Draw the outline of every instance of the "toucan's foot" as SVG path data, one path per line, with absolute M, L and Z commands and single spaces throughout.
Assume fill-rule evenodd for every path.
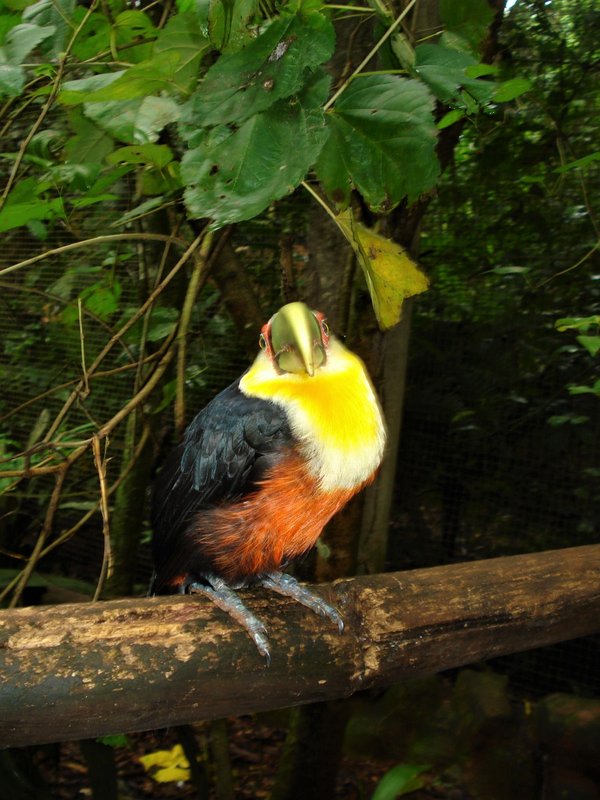
M 321 597 L 302 586 L 294 577 L 286 573 L 278 572 L 272 572 L 260 577 L 258 582 L 263 586 L 281 594 L 292 598 L 320 615 L 329 619 L 337 626 L 340 633 L 344 631 L 344 621 L 337 609 L 324 601 Z
M 221 609 L 225 611 L 237 622 L 244 627 L 254 642 L 260 654 L 266 659 L 267 665 L 270 665 L 270 652 L 266 629 L 263 623 L 247 609 L 233 589 L 220 577 L 213 575 L 203 575 L 204 582 L 192 582 L 187 585 L 187 591 L 191 593 L 205 593 Z

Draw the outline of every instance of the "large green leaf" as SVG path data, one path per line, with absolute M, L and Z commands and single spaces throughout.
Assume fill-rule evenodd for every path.
M 2 232 L 25 225 L 35 220 L 51 219 L 60 216 L 64 216 L 64 204 L 61 198 L 47 199 L 41 195 L 49 188 L 48 183 L 44 184 L 33 178 L 26 178 L 17 183 L 9 195 L 5 204 L 0 213 L 0 232 Z
M 186 154 L 182 162 L 182 177 L 187 187 L 184 197 L 191 216 L 211 218 L 219 226 L 251 218 L 261 212 L 273 201 L 293 191 L 314 162 L 327 137 L 327 132 L 321 108 L 329 87 L 329 77 L 320 73 L 302 95 L 278 102 L 265 112 L 253 116 L 233 132 L 224 125 L 206 133 L 203 142 Z
M 55 30 L 54 26 L 40 26 L 33 24 L 21 24 L 13 27 L 6 36 L 4 44 L 0 49 L 0 95 L 16 96 L 20 94 L 25 82 L 25 71 L 21 64 L 25 58 L 38 44 L 52 36 Z
M 60 94 L 59 100 L 63 103 L 69 105 L 81 103 L 91 103 L 121 100 L 127 100 L 157 94 L 163 90 L 172 90 L 176 74 L 180 64 L 181 54 L 172 50 L 154 55 L 150 59 L 118 73 L 116 78 L 97 88 L 88 89 L 82 81 L 87 81 L 88 88 L 90 79 L 69 82 Z M 98 78 L 107 76 L 93 76 Z
M 151 97 L 130 100 L 88 104 L 84 105 L 84 114 L 109 134 L 120 141 L 130 144 L 143 144 L 156 141 L 164 127 L 178 119 L 180 108 L 171 97 Z
M 21 63 L 30 52 L 41 42 L 53 35 L 55 31 L 55 25 L 40 26 L 33 24 L 22 24 L 15 27 L 8 33 L 3 49 L 6 56 L 6 60 L 10 63 L 17 64 Z
M 77 108 L 70 116 L 70 122 L 74 135 L 65 143 L 65 157 L 71 163 L 79 164 L 86 163 L 99 163 L 113 150 L 113 141 L 104 131 L 82 115 L 81 110 Z
M 253 32 L 251 24 L 256 14 L 258 4 L 257 0 L 211 0 L 209 5 L 208 24 L 210 39 L 213 45 L 219 50 L 225 52 L 235 52 L 248 43 L 253 37 Z
M 241 51 L 220 57 L 207 73 L 204 80 L 185 108 L 183 119 L 192 127 L 186 131 L 190 139 L 196 128 L 241 121 L 270 107 L 277 101 L 297 93 L 305 83 L 308 70 L 316 68 L 331 56 L 334 46 L 334 32 L 330 21 L 319 12 L 313 11 L 308 13 L 284 14 L 271 22 L 261 35 Z
M 191 14 L 180 14 L 171 18 L 160 34 L 155 44 L 154 51 L 156 55 L 163 53 L 175 53 L 179 57 L 173 77 L 174 84 L 179 91 L 187 94 L 193 90 L 197 82 L 200 63 L 203 56 L 210 50 L 210 43 L 208 39 L 202 32 L 195 16 Z
M 415 48 L 416 61 L 413 68 L 415 73 L 426 83 L 436 97 L 444 103 L 452 103 L 461 107 L 468 107 L 465 92 L 481 104 L 490 100 L 496 88 L 495 84 L 472 76 L 474 72 L 479 74 L 478 63 L 475 58 L 466 52 L 434 44 L 423 44 Z M 483 69 L 484 74 L 488 69 Z
M 439 172 L 439 165 L 435 151 L 436 143 L 436 128 L 433 117 L 433 97 L 420 82 L 387 75 L 375 75 L 356 78 L 341 96 L 328 118 L 332 138 L 317 165 L 317 173 L 323 179 L 326 190 L 331 194 L 333 188 L 339 188 L 345 198 L 346 190 L 343 175 L 345 171 L 354 187 L 359 190 L 371 208 L 379 212 L 391 209 L 405 197 L 412 200 L 434 185 Z M 327 167 L 325 162 L 328 157 L 335 159 L 335 167 Z
M 56 59 L 63 52 L 74 29 L 72 21 L 74 12 L 77 4 L 76 0 L 38 0 L 23 10 L 22 19 L 24 23 L 31 23 L 41 26 L 53 26 L 55 30 L 54 35 L 44 40 L 42 50 L 45 55 Z

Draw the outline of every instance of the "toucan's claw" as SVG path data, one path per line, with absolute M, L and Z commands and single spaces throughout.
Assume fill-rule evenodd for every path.
M 203 575 L 204 583 L 194 582 L 188 584 L 187 589 L 189 593 L 204 593 L 221 609 L 226 612 L 247 631 L 254 642 L 259 652 L 265 659 L 268 667 L 271 659 L 267 631 L 263 623 L 246 608 L 235 591 L 220 577 L 212 575 Z
M 290 597 L 320 615 L 329 619 L 337 626 L 340 633 L 344 631 L 344 621 L 337 609 L 326 602 L 319 596 L 299 584 L 297 580 L 289 574 L 275 571 L 260 577 L 259 583 L 263 586 L 285 596 Z

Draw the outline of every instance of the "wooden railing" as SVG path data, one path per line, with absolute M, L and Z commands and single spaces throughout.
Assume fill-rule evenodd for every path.
M 347 579 L 316 588 L 342 612 L 347 626 L 341 636 L 331 623 L 294 602 L 256 589 L 243 593 L 249 607 L 268 624 L 273 662 L 268 667 L 244 631 L 203 597 L 136 599 L 0 611 L 0 746 L 15 746 L 94 737 L 110 733 L 145 730 L 347 696 L 364 688 L 389 685 L 411 676 L 427 674 L 600 631 L 600 544 L 405 572 Z

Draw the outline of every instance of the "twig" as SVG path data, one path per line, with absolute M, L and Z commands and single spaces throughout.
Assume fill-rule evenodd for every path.
M 92 0 L 86 12 L 71 37 L 58 62 L 58 66 L 50 93 L 37 118 L 27 135 L 22 141 L 19 150 L 3 192 L 0 198 L 0 211 L 4 205 L 15 181 L 26 152 L 33 138 L 41 126 L 50 110 L 60 90 L 64 72 L 68 58 L 78 36 L 95 10 L 98 0 Z
M 54 248 L 0 270 L 0 276 L 34 264 L 51 256 L 59 254 L 83 247 L 117 241 L 138 240 L 172 242 L 182 248 L 190 246 L 188 242 L 180 239 L 175 239 L 171 236 L 166 234 L 138 233 L 122 233 L 120 234 L 108 234 L 74 242 Z
M 79 382 L 80 378 L 75 378 L 68 381 L 54 386 L 47 390 L 15 407 L 0 417 L 0 423 L 1 423 L 31 405 L 36 403 L 57 392 L 70 387 Z M 160 358 L 161 350 L 148 355 L 143 359 L 108 370 L 96 372 L 92 375 L 88 375 L 88 380 L 110 377 L 119 373 L 133 369 L 137 369 L 139 365 L 147 364 Z M 2 459 L 0 462 L 13 459 L 13 455 L 10 459 Z
M 411 0 L 395 21 L 390 26 L 359 65 L 325 104 L 322 110 L 326 111 L 333 105 L 338 98 L 346 89 L 350 83 L 361 71 L 368 63 L 381 47 L 394 32 L 418 0 Z
M 105 346 L 88 369 L 88 376 L 94 372 L 114 346 L 146 311 L 189 259 L 198 247 L 205 235 L 205 229 L 194 240 L 168 274 L 150 294 L 146 300 Z M 78 397 L 83 385 L 81 380 L 71 393 L 52 424 L 46 436 L 45 441 L 51 440 L 70 409 Z
M 98 473 L 100 490 L 100 509 L 103 523 L 102 530 L 104 541 L 103 560 L 100 574 L 94 596 L 93 601 L 99 600 L 103 590 L 106 580 L 111 577 L 113 568 L 113 559 L 110 536 L 108 496 L 106 481 L 106 459 L 102 459 L 99 436 L 95 435 L 92 439 L 92 449 L 96 468 Z M 105 443 L 107 446 L 108 438 Z
M 26 565 L 21 574 L 10 602 L 9 608 L 13 608 L 17 606 L 23 591 L 29 580 L 36 566 L 46 540 L 51 530 L 55 514 L 58 506 L 63 485 L 70 465 L 66 462 L 55 476 L 55 485 L 51 495 L 43 525 L 32 553 Z M 6 591 L 0 594 L 0 601 L 2 600 Z
M 85 350 L 85 342 L 83 325 L 82 314 L 82 305 L 81 298 L 78 296 L 78 318 L 79 322 L 80 344 L 82 368 L 85 398 L 89 395 L 90 391 L 86 367 Z
M 191 317 L 198 293 L 205 280 L 207 269 L 207 257 L 213 241 L 213 235 L 210 231 L 205 238 L 202 247 L 194 259 L 194 264 L 179 320 L 177 339 L 176 390 L 174 409 L 175 429 L 177 434 L 181 434 L 185 425 L 185 372 L 187 356 L 187 338 Z M 228 234 L 228 228 L 219 241 L 219 247 L 223 244 Z

